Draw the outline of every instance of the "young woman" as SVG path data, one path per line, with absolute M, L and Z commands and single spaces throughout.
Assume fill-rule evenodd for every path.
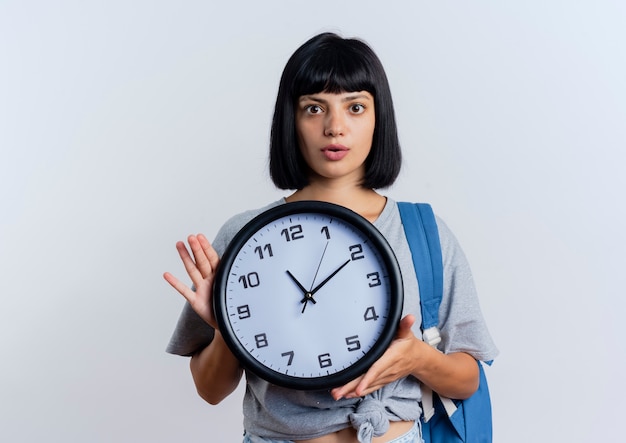
M 221 337 L 212 309 L 211 294 L 214 273 L 220 257 L 235 234 L 253 217 L 274 206 L 301 200 L 318 200 L 342 205 L 365 217 L 385 236 L 398 258 L 403 276 L 405 300 L 403 315 L 395 339 L 384 354 L 363 376 L 330 391 L 299 391 L 275 386 L 248 372 L 244 408 L 245 443 L 289 442 L 310 443 L 403 442 L 421 442 L 419 419 L 420 413 L 421 383 L 444 396 L 461 399 L 471 396 L 478 386 L 477 360 L 490 361 L 498 354 L 482 318 L 468 264 L 454 237 L 443 222 L 438 219 L 444 266 L 444 298 L 440 311 L 440 328 L 443 339 L 440 352 L 422 341 L 418 286 L 410 252 L 395 202 L 376 191 L 392 184 L 400 171 L 401 157 L 390 90 L 382 65 L 371 49 L 363 42 L 327 33 L 312 38 L 295 52 L 286 65 L 280 83 L 271 133 L 270 160 L 271 177 L 278 188 L 296 191 L 287 197 L 262 208 L 234 216 L 221 228 L 212 245 L 202 234 L 188 236 L 189 251 L 182 241 L 175 245 L 195 288 L 195 292 L 168 272 L 163 277 L 188 300 L 169 345 L 168 352 L 191 357 L 191 370 L 199 395 L 211 404 L 217 404 L 236 389 L 244 371 Z

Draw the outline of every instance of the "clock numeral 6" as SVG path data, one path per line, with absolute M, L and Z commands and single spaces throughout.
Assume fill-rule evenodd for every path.
M 281 235 L 285 236 L 286 241 L 288 242 L 292 240 L 295 240 L 304 238 L 302 226 L 299 223 L 298 225 L 294 225 L 284 229 L 281 231 Z
M 238 280 L 238 281 L 242 283 L 242 284 L 245 290 L 249 287 L 256 287 L 260 285 L 260 280 L 257 272 L 252 272 L 245 275 L 241 275 Z
M 351 352 L 354 351 L 361 349 L 360 341 L 358 339 L 358 335 L 353 335 L 355 336 L 346 337 L 345 340 L 347 346 L 348 344 L 347 350 Z
M 320 368 L 323 368 L 332 366 L 332 361 L 329 353 L 325 353 L 318 356 L 318 360 L 319 362 Z

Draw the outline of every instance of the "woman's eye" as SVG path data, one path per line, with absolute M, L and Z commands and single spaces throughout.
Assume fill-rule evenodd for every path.
M 359 114 L 363 112 L 364 112 L 365 108 L 362 104 L 354 104 L 350 106 L 350 111 L 355 114 Z
M 319 105 L 307 105 L 305 109 L 307 113 L 312 114 L 317 114 L 323 111 Z

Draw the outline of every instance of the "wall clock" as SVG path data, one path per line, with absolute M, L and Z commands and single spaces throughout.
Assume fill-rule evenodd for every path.
M 302 201 L 280 205 L 260 214 L 244 226 L 233 239 L 223 255 L 217 271 L 214 288 L 214 308 L 220 330 L 228 346 L 246 369 L 274 384 L 300 390 L 326 389 L 342 385 L 364 373 L 384 352 L 395 335 L 403 307 L 403 289 L 400 269 L 392 249 L 382 235 L 370 222 L 348 209 L 329 203 L 314 201 Z

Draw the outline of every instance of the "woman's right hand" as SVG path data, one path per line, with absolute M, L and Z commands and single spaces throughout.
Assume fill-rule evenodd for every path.
M 197 314 L 212 327 L 217 329 L 217 323 L 215 319 L 212 302 L 212 292 L 214 277 L 219 261 L 218 254 L 207 239 L 203 234 L 190 235 L 187 240 L 192 253 L 190 254 L 184 242 L 180 241 L 176 243 L 176 248 L 187 272 L 195 288 L 195 291 L 168 272 L 164 273 L 165 280 L 184 297 Z

